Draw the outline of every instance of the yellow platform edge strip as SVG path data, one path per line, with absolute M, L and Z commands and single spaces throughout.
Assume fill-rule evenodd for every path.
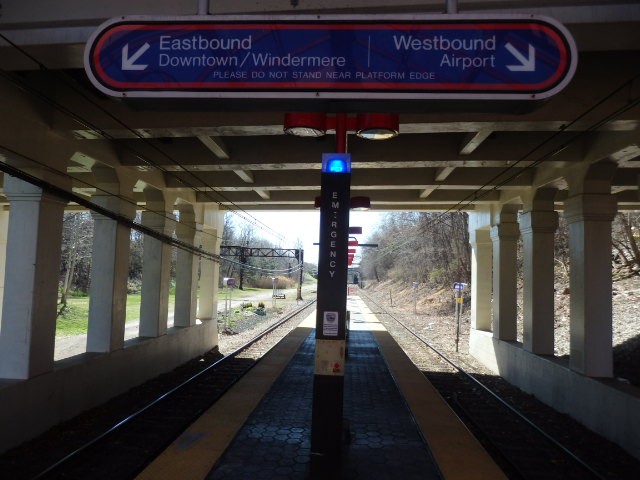
M 249 372 L 182 434 L 159 456 L 143 471 L 135 478 L 138 480 L 201 480 L 205 478 L 231 442 L 260 401 L 290 361 L 293 356 L 310 333 L 309 323 L 306 319 L 299 327 L 294 330 L 273 349 Z M 315 313 L 309 316 L 315 318 Z

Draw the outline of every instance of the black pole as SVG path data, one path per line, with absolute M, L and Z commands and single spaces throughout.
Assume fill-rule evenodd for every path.
M 343 406 L 346 321 L 348 236 L 350 181 L 350 173 L 322 173 L 321 187 L 320 234 L 316 328 L 316 353 L 313 392 L 311 446 L 311 461 L 314 474 L 335 471 L 339 466 L 343 434 Z
M 239 258 L 241 265 L 240 269 L 239 282 L 239 290 L 243 290 L 244 272 L 245 266 L 247 262 L 247 253 L 245 248 L 244 247 L 240 247 L 240 258 Z
M 304 272 L 304 267 L 303 269 L 304 262 L 303 257 L 304 259 L 303 249 L 296 249 L 296 255 L 297 259 L 300 266 L 299 273 L 299 279 L 297 291 L 297 296 L 296 300 L 299 301 L 303 300 L 302 295 L 302 287 Z

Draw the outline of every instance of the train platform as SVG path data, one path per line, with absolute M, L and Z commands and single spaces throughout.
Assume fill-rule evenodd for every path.
M 339 472 L 330 478 L 351 479 L 500 479 L 506 477 L 417 368 L 411 362 L 378 320 L 358 297 L 349 297 L 348 309 L 352 313 L 345 376 L 344 417 L 349 433 L 344 444 Z M 167 479 L 299 479 L 316 478 L 311 470 L 310 451 L 311 413 L 315 341 L 314 336 L 315 312 L 264 357 L 243 379 L 186 431 L 137 478 L 158 480 Z

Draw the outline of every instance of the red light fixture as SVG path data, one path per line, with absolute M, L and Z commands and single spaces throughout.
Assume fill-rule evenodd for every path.
M 284 128 L 284 132 L 287 134 L 303 137 L 319 137 L 325 135 L 327 128 L 327 118 L 325 114 L 321 113 L 285 113 Z
M 399 118 L 397 114 L 384 114 L 375 113 L 371 114 L 359 114 L 357 117 L 356 133 L 359 137 L 372 140 L 384 140 L 396 137 L 399 132 Z
M 356 133 L 359 137 L 372 140 L 384 140 L 396 137 L 399 132 L 399 118 L 397 114 L 369 113 L 350 117 L 343 115 L 346 121 L 346 129 Z M 328 130 L 336 130 L 336 116 L 329 116 L 323 113 L 305 112 L 285 114 L 284 131 L 287 134 L 304 137 L 319 137 L 325 135 Z

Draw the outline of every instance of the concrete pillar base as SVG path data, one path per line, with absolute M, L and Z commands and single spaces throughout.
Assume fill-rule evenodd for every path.
M 11 176 L 4 175 L 4 192 L 10 202 L 10 210 L 7 245 L 6 276 L 0 336 L 0 378 L 26 379 L 51 371 L 54 363 L 57 294 L 61 254 L 62 225 L 65 202 L 35 186 Z
M 500 340 L 511 341 L 517 341 L 517 242 L 519 235 L 518 224 L 514 213 L 501 213 L 500 218 L 500 223 L 491 228 L 491 239 L 493 243 L 493 312 L 492 323 L 494 336 Z
M 583 194 L 568 198 L 565 204 L 565 217 L 569 227 L 569 240 L 571 268 L 570 273 L 571 344 L 570 357 L 570 365 L 573 370 L 592 377 L 613 377 L 612 324 L 612 284 L 611 261 L 611 224 L 617 209 L 615 198 L 608 194 Z
M 553 355 L 554 350 L 554 234 L 558 225 L 558 214 L 554 211 L 531 211 L 523 213 L 520 217 L 520 229 L 523 241 L 523 252 L 524 256 L 523 269 L 524 277 L 523 300 L 524 309 L 523 320 L 523 341 L 525 349 L 536 354 Z

